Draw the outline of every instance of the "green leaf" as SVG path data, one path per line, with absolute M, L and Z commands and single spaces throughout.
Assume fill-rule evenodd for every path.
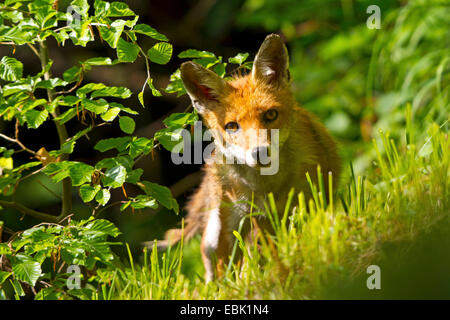
M 81 98 L 74 96 L 68 95 L 70 96 L 60 96 L 60 99 L 57 100 L 57 102 L 59 105 L 68 106 L 73 106 L 79 102 L 80 100 L 81 102 Z
M 0 157 L 0 170 L 9 169 L 9 170 L 13 169 L 13 159 L 11 157 L 5 158 L 7 157 Z
M 48 30 L 48 33 L 52 35 L 56 40 L 58 43 L 58 45 L 63 46 L 65 45 L 65 40 L 69 39 L 70 37 L 67 30 L 65 29 L 63 29 L 58 32 L 59 33 L 52 31 L 54 30 Z
M 224 77 L 226 73 L 226 63 L 221 63 L 217 64 L 214 68 L 214 72 L 216 72 L 220 77 Z
M 84 61 L 83 64 L 93 66 L 97 66 L 110 65 L 112 64 L 112 60 L 108 57 L 93 57 L 95 58 L 91 58 Z
M 83 98 L 81 103 L 84 108 L 96 114 L 101 114 L 107 111 L 108 109 L 108 104 L 106 100 L 102 99 L 95 100 L 85 99 Z
M 15 279 L 25 282 L 31 286 L 35 286 L 36 282 L 41 275 L 42 270 L 40 264 L 29 257 L 25 255 L 19 254 L 14 257 L 17 259 L 17 262 L 12 264 L 12 268 L 14 275 Z
M 22 12 L 14 10 L 10 11 L 7 11 L 5 10 L 0 12 L 0 16 L 5 19 L 8 20 L 10 20 L 15 24 L 23 20 L 23 16 Z
M 131 202 L 131 207 L 135 209 L 139 209 L 150 208 L 156 209 L 158 206 L 156 199 L 152 198 L 151 196 L 145 195 L 139 195 L 132 201 Z
M 216 58 L 215 54 L 207 51 L 201 51 L 194 49 L 189 49 L 182 52 L 177 56 L 180 58 Z
M 109 191 L 107 190 L 109 189 L 102 189 L 96 194 L 95 199 L 99 204 L 103 205 L 103 206 L 107 204 L 110 199 L 111 196 Z
M 126 209 L 131 206 L 134 209 L 138 209 L 151 208 L 155 209 L 159 206 L 156 200 L 150 196 L 146 195 L 139 195 L 135 198 L 133 198 L 121 205 L 120 210 L 120 211 L 124 211 Z
M 30 98 L 27 94 L 31 92 L 32 88 L 31 84 L 25 82 L 21 80 L 17 81 L 17 82 L 4 85 L 3 88 L 3 96 L 6 97 L 10 95 L 15 95 L 10 99 L 13 99 L 13 103 L 17 103 L 22 102 L 20 101 Z
M 106 113 L 101 114 L 101 117 L 104 121 L 109 122 L 114 120 L 117 116 L 120 113 L 121 109 L 117 107 L 113 108 L 112 108 L 105 112 Z
M 170 189 L 164 186 L 158 185 L 158 184 L 146 181 L 144 181 L 139 184 L 146 194 L 151 196 L 154 198 L 164 206 L 169 209 L 174 209 L 178 214 L 179 210 L 178 205 L 176 201 L 172 196 Z
M 75 66 L 74 66 L 64 71 L 63 75 L 63 79 L 68 82 L 70 83 L 79 81 L 80 77 L 81 77 L 82 71 L 81 67 Z
M 52 179 L 56 182 L 60 181 L 69 176 L 72 180 L 72 185 L 78 186 L 91 181 L 91 177 L 94 170 L 93 167 L 84 163 L 73 161 L 63 161 L 61 162 L 55 162 L 51 163 L 45 167 L 44 172 L 48 175 L 52 176 Z
M 22 78 L 23 69 L 23 65 L 21 62 L 14 58 L 6 56 L 5 56 L 1 59 L 0 64 L 0 78 L 6 81 L 16 81 Z
M 127 183 L 137 184 L 140 180 L 141 177 L 143 173 L 143 169 L 139 168 L 134 170 L 133 170 L 130 172 L 128 172 L 126 180 Z
M 91 166 L 84 163 L 78 162 L 73 162 L 69 168 L 69 175 L 72 181 L 72 185 L 74 186 L 78 186 L 91 181 L 91 177 L 94 170 L 95 169 Z
M 32 109 L 34 109 L 38 106 L 41 106 L 47 104 L 47 100 L 45 99 L 37 99 L 33 100 L 29 100 L 25 102 L 22 106 L 22 111 L 24 111 L 26 112 Z
M 140 137 L 138 138 L 134 137 L 132 142 L 130 143 L 129 148 L 129 155 L 133 158 L 134 158 L 142 154 L 147 154 L 152 150 L 153 146 L 153 140 L 145 138 L 146 137 Z
M 239 53 L 234 57 L 232 57 L 228 59 L 229 64 L 230 63 L 237 64 L 241 65 L 244 61 L 245 62 L 249 55 L 248 53 Z
M 101 97 L 115 97 L 123 99 L 130 97 L 132 93 L 131 92 L 128 88 L 122 87 L 106 87 L 99 90 L 94 91 L 91 95 L 92 98 Z
M 94 220 L 88 224 L 84 227 L 90 231 L 96 231 L 109 236 L 116 237 L 121 234 L 121 233 L 117 227 L 111 222 L 103 219 L 96 219 Z
M 0 269 L 0 286 L 6 279 L 7 281 L 8 277 L 12 275 L 12 273 L 11 272 L 1 271 Z
M 122 2 L 112 2 L 110 5 L 107 16 L 110 17 L 132 16 L 136 15 L 135 14 L 128 6 L 126 3 Z
M 196 114 L 192 113 L 172 113 L 170 116 L 163 120 L 163 122 L 167 127 L 172 128 L 182 127 L 188 125 L 192 125 L 198 120 L 198 116 Z
M 120 137 L 116 138 L 112 138 L 100 140 L 93 148 L 101 152 L 104 152 L 111 149 L 116 149 L 120 152 L 124 151 L 127 147 L 131 141 L 131 137 Z
M 132 201 L 127 201 L 129 202 L 124 203 L 120 206 L 120 210 L 121 212 L 128 208 L 131 204 Z
M 35 161 L 31 162 L 28 162 L 24 164 L 14 168 L 13 171 L 14 172 L 21 172 L 26 169 L 32 168 L 38 166 L 42 164 L 40 161 Z
M 14 290 L 16 296 L 20 296 L 21 297 L 25 296 L 25 293 L 23 289 L 21 284 L 18 279 L 14 279 L 13 282 L 10 278 L 10 282 Z
M 143 107 L 145 107 L 144 102 L 143 95 L 143 91 L 141 91 L 140 93 L 139 91 L 138 97 L 139 101 Z
M 55 175 L 61 172 L 62 171 L 66 171 L 68 177 L 68 169 L 71 163 L 68 161 L 64 161 L 60 162 L 55 162 L 51 163 L 45 167 L 43 171 L 48 175 Z M 56 182 L 58 182 L 61 180 L 57 180 L 55 179 Z
M 25 113 L 25 118 L 29 128 L 37 129 L 47 118 L 48 116 L 48 111 L 44 109 L 44 110 L 41 111 L 37 110 L 30 110 Z
M 120 62 L 134 62 L 136 59 L 138 55 L 139 51 L 139 47 L 133 43 L 120 38 L 117 45 L 117 56 Z
M 134 132 L 135 128 L 135 123 L 133 119 L 127 116 L 121 116 L 119 120 L 119 124 L 122 131 L 128 134 L 132 134 Z
M 121 41 L 126 41 L 121 38 L 122 32 L 123 32 L 126 21 L 119 19 L 113 22 L 109 27 L 101 26 L 99 27 L 101 38 L 109 44 L 111 48 L 118 48 L 119 45 Z
M 117 188 L 122 186 L 126 179 L 127 171 L 125 167 L 121 165 L 110 168 L 106 171 L 103 177 L 103 185 L 105 186 L 109 186 L 113 188 Z
M 169 151 L 172 151 L 174 147 L 183 142 L 182 129 L 183 128 L 178 128 L 174 130 L 173 128 L 165 128 L 156 132 L 154 136 L 154 139 L 160 142 L 163 147 Z
M 147 83 L 149 87 L 151 90 L 153 96 L 162 96 L 161 92 L 157 89 L 155 87 L 153 84 L 153 79 L 151 78 L 150 77 L 147 81 Z
M 242 64 L 242 66 L 243 68 L 248 70 L 252 70 L 253 65 L 253 61 L 248 61 Z
M 102 83 L 89 83 L 79 88 L 76 92 L 77 96 L 84 98 L 89 93 L 93 91 L 100 90 L 108 87 Z
M 116 107 L 118 108 L 122 111 L 133 115 L 138 115 L 139 113 L 127 107 L 126 107 L 119 103 L 115 102 L 112 102 L 109 104 L 111 108 L 115 108 Z
M 139 24 L 135 26 L 133 30 L 136 33 L 143 34 L 152 38 L 156 40 L 163 41 L 168 41 L 168 38 L 164 35 L 160 33 L 156 30 L 150 26 L 146 24 Z
M 20 25 L 7 28 L 2 28 L 2 32 L 0 37 L 1 41 L 11 41 L 18 45 L 22 45 L 31 42 L 35 41 L 35 37 L 36 37 L 39 31 L 39 27 L 33 20 L 33 25 L 29 24 L 25 26 L 23 21 Z
M 105 1 L 97 0 L 95 0 L 94 4 L 95 14 L 96 17 L 101 17 L 106 16 L 109 12 L 110 7 L 110 3 Z
M 89 202 L 93 200 L 97 193 L 101 188 L 100 185 L 90 186 L 92 185 L 87 184 L 83 184 L 80 188 L 79 190 L 80 196 L 84 203 Z
M 94 40 L 94 36 L 91 32 L 90 25 L 92 21 L 92 18 L 84 18 L 86 19 L 82 19 L 80 24 L 79 25 L 75 24 L 71 26 L 73 31 L 69 34 L 69 37 L 75 45 L 85 47 L 87 43 L 87 42 L 92 41 Z
M 168 93 L 177 93 L 178 97 L 186 93 L 183 82 L 182 83 L 180 69 L 178 69 L 170 76 L 170 81 L 168 85 L 164 90 Z
M 173 48 L 171 44 L 166 42 L 159 42 L 149 49 L 147 53 L 151 61 L 152 61 L 159 64 L 165 64 L 169 62 L 172 55 Z
M 6 243 L 0 243 L 0 255 L 6 254 L 10 254 L 11 253 L 11 249 L 9 247 Z
M 42 288 L 42 289 L 38 291 L 34 298 L 34 300 L 59 300 L 64 298 L 64 296 L 62 292 L 54 290 L 56 289 L 52 287 L 45 287 L 47 288 Z M 69 290 L 70 293 L 73 290 Z M 77 289 L 72 289 L 75 290 Z
M 73 0 L 71 3 L 72 6 L 77 8 L 77 13 L 81 15 L 81 17 L 85 17 L 88 15 L 89 7 L 90 7 L 87 0 Z
M 57 157 L 63 153 L 70 154 L 73 152 L 74 147 L 77 140 L 82 137 L 88 133 L 92 130 L 92 126 L 82 130 L 78 132 L 72 137 L 62 144 L 60 150 L 50 152 L 51 155 Z
M 33 227 L 24 231 L 22 234 L 22 238 L 24 239 L 29 238 L 33 241 L 31 242 L 36 242 L 45 241 L 50 239 L 54 239 L 55 235 L 50 232 L 47 231 L 51 229 L 46 229 L 45 226 L 39 226 L 37 227 Z
M 194 59 L 193 61 L 197 63 L 206 68 L 210 68 L 215 65 L 222 62 L 221 57 L 217 58 L 216 57 L 212 58 L 211 57 L 207 57 L 205 58 Z
M 96 168 L 99 169 L 108 169 L 112 168 L 116 166 L 120 166 L 120 165 L 126 168 L 128 170 L 126 171 L 131 171 L 134 164 L 134 162 L 132 158 L 127 155 L 119 156 L 110 158 L 106 158 L 98 162 L 97 161 Z
M 38 81 L 35 87 L 37 88 L 52 89 L 59 86 L 64 86 L 68 84 L 69 83 L 58 78 L 51 78 L 53 79 Z
M 76 108 L 71 108 L 59 116 L 54 119 L 58 122 L 58 123 L 62 125 L 63 124 L 70 120 L 74 117 L 76 116 L 77 112 Z
M 4 147 L 0 147 L 0 153 L 3 153 L 3 156 L 6 158 L 11 158 L 15 151 L 14 149 L 7 149 Z

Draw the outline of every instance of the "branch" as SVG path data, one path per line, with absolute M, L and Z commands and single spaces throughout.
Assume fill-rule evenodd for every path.
M 66 216 L 71 213 L 72 207 L 72 186 L 71 181 L 69 177 L 62 180 L 63 186 L 63 191 L 62 204 L 61 215 L 62 217 Z M 43 71 L 46 67 L 49 59 L 47 46 L 45 42 L 41 40 L 40 45 L 39 58 L 40 56 L 41 64 Z M 68 138 L 68 134 L 65 125 L 62 125 L 55 121 L 54 120 L 56 127 L 60 143 L 60 145 L 64 144 Z M 51 102 L 54 98 L 55 94 L 53 90 L 47 89 L 48 100 Z M 59 117 L 59 109 L 57 105 L 52 113 L 53 118 Z M 44 79 L 47 80 L 51 78 L 50 70 L 44 73 Z M 64 153 L 61 157 L 61 161 L 68 160 L 68 155 Z
M 35 156 L 36 156 L 36 152 L 32 151 L 34 150 L 29 149 L 22 144 L 18 139 L 11 138 L 5 135 L 0 133 L 0 137 L 4 139 L 17 144 L 25 151 Z
M 39 59 L 40 57 L 40 55 L 36 48 L 31 44 L 29 43 L 27 43 L 28 46 Z
M 97 208 L 94 208 L 93 213 L 92 211 L 92 216 L 96 216 L 98 218 L 101 213 L 107 209 L 113 206 L 120 204 L 126 203 L 128 201 L 122 200 L 121 201 L 117 201 L 109 204 L 97 211 L 96 212 Z
M 56 223 L 60 220 L 60 216 L 56 216 L 45 213 L 40 212 L 26 207 L 21 204 L 14 202 L 10 201 L 0 200 L 0 206 L 8 208 L 12 208 L 17 210 L 26 215 L 28 215 L 41 220 L 44 221 Z

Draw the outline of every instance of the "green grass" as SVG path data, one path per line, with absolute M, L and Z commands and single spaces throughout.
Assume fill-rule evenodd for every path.
M 257 214 L 266 214 L 272 219 L 275 230 L 274 236 L 259 232 L 246 243 L 236 232 L 236 243 L 244 252 L 241 268 L 231 264 L 224 276 L 208 284 L 203 281 L 198 238 L 186 244 L 180 244 L 164 252 L 153 251 L 144 255 L 142 262 L 136 263 L 129 253 L 129 267 L 106 272 L 96 279 L 101 279 L 102 289 L 95 298 L 102 299 L 284 299 L 363 298 L 450 297 L 450 279 L 447 272 L 450 262 L 446 249 L 450 243 L 449 176 L 450 153 L 446 122 L 442 125 L 433 124 L 429 127 L 427 139 L 418 145 L 414 145 L 414 133 L 408 117 L 405 138 L 396 142 L 386 133 L 380 132 L 381 144 L 373 143 L 373 148 L 377 155 L 377 161 L 365 176 L 356 176 L 351 165 L 349 182 L 343 184 L 338 193 L 311 185 L 314 199 L 307 204 L 302 194 L 291 193 L 283 213 L 274 209 L 272 195 L 263 211 L 253 210 L 247 219 Z M 366 285 L 366 267 L 377 263 L 381 268 L 382 290 L 367 290 Z M 332 195 L 327 205 L 324 195 L 327 191 Z M 440 266 L 444 272 L 439 273 L 432 267 Z M 408 278 L 412 281 L 411 291 L 407 288 Z

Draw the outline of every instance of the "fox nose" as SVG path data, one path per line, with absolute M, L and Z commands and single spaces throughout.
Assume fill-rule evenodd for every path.
M 268 146 L 258 146 L 252 150 L 251 154 L 254 160 L 258 162 L 260 164 L 264 164 L 264 165 L 269 163 L 270 150 Z

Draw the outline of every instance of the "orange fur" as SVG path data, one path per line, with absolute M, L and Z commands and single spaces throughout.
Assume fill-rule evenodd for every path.
M 234 240 L 233 230 L 237 230 L 240 219 L 250 211 L 249 204 L 253 192 L 256 205 L 262 209 L 266 194 L 273 191 L 279 211 L 283 209 L 288 193 L 293 186 L 297 192 L 303 191 L 307 198 L 311 196 L 305 175 L 308 171 L 313 180 L 317 183 L 317 165 L 320 165 L 325 177 L 324 182 L 327 189 L 328 171 L 333 173 L 333 184 L 337 184 L 340 168 L 340 160 L 338 156 L 335 143 L 323 125 L 309 112 L 298 106 L 291 91 L 287 71 L 287 51 L 278 36 L 270 35 L 263 44 L 255 59 L 254 67 L 251 74 L 243 76 L 237 76 L 226 82 L 199 66 L 191 63 L 182 65 L 182 77 L 187 90 L 208 128 L 216 129 L 226 142 L 238 144 L 246 150 L 252 147 L 245 138 L 246 129 L 280 129 L 279 170 L 275 175 L 261 175 L 257 168 L 242 164 L 231 164 L 209 163 L 204 166 L 205 176 L 199 188 L 187 205 L 186 230 L 186 239 L 199 231 L 203 234 L 201 248 L 207 282 L 213 278 L 215 271 L 214 262 L 217 262 L 217 269 L 222 269 L 228 262 Z M 241 130 L 238 134 L 228 134 L 223 127 L 230 121 L 238 123 Z M 262 120 L 262 115 L 269 109 L 276 109 L 279 117 L 269 123 Z M 244 237 L 248 232 L 249 228 L 247 223 L 242 231 Z M 262 217 L 259 225 L 267 225 Z M 204 87 L 208 88 L 208 94 L 204 95 Z

